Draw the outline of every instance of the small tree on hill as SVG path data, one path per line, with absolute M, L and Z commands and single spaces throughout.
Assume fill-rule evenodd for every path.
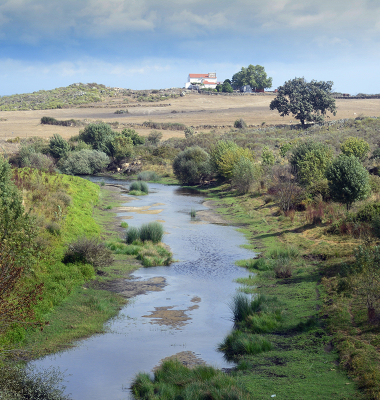
M 302 127 L 307 122 L 322 122 L 328 110 L 334 115 L 336 115 L 335 99 L 332 98 L 331 94 L 333 82 L 329 81 L 314 81 L 308 82 L 303 78 L 296 78 L 285 82 L 285 85 L 279 87 L 277 96 L 270 104 L 270 109 L 273 110 L 277 109 L 281 116 L 293 114 L 295 118 L 301 121 Z
M 232 93 L 233 91 L 233 89 L 229 81 L 227 80 L 225 80 L 222 86 L 222 92 Z
M 341 155 L 335 159 L 327 169 L 326 171 L 326 175 L 332 199 L 345 204 L 348 211 L 354 202 L 365 198 L 370 193 L 369 178 L 369 173 L 363 166 L 358 158 L 351 156 Z
M 370 146 L 368 142 L 367 142 L 363 139 L 355 137 L 349 137 L 343 142 L 341 146 L 341 150 L 343 154 L 348 156 L 352 155 L 358 158 L 362 161 L 366 158 L 370 150 Z

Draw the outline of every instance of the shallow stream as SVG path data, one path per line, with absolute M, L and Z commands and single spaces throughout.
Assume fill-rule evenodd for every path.
M 125 217 L 130 227 L 153 221 L 162 221 L 166 233 L 162 241 L 170 247 L 176 262 L 168 267 L 141 268 L 132 274 L 135 279 L 145 280 L 155 277 L 164 277 L 167 285 L 160 291 L 154 291 L 135 297 L 120 312 L 118 316 L 107 323 L 107 332 L 78 342 L 76 347 L 34 362 L 37 367 L 58 367 L 66 376 L 66 391 L 76 400 L 130 399 L 129 386 L 137 372 L 151 372 L 163 358 L 182 352 L 186 352 L 218 368 L 230 367 L 216 347 L 232 328 L 231 312 L 228 306 L 238 286 L 233 280 L 249 275 L 246 270 L 235 265 L 236 260 L 250 258 L 255 254 L 240 246 L 247 243 L 243 235 L 230 226 L 208 223 L 190 216 L 190 210 L 205 210 L 203 197 L 175 186 L 166 186 L 158 184 L 149 184 L 149 195 L 136 198 L 125 204 L 129 210 L 118 215 Z M 105 179 L 105 183 L 130 186 L 127 182 Z

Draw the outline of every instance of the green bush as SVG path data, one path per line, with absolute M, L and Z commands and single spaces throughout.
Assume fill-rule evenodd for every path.
M 242 193 L 247 193 L 259 175 L 259 168 L 255 166 L 251 160 L 243 156 L 242 155 L 238 161 L 235 164 L 233 168 L 232 177 L 232 185 L 237 188 L 238 191 Z
M 148 135 L 147 140 L 151 145 L 157 146 L 162 138 L 163 136 L 163 134 L 161 132 L 157 131 L 153 131 Z
M 131 183 L 129 188 L 130 192 L 134 191 L 141 192 L 148 194 L 149 190 L 147 183 L 143 181 L 136 181 Z
M 328 183 L 332 199 L 335 201 L 346 204 L 347 211 L 355 201 L 365 198 L 370 193 L 369 178 L 369 172 L 364 168 L 359 159 L 354 156 L 341 155 L 335 159 L 326 171 L 326 176 L 329 182 Z
M 371 192 L 376 194 L 379 193 L 380 193 L 380 176 L 371 174 L 369 178 L 369 183 L 371 190 Z
M 175 158 L 173 162 L 173 170 L 175 175 L 179 181 L 183 184 L 193 185 L 198 184 L 210 175 L 211 171 L 210 160 L 209 154 L 198 146 L 193 146 L 195 147 L 190 147 L 178 154 Z
M 110 125 L 105 123 L 91 123 L 85 127 L 83 131 L 80 132 L 79 136 L 79 140 L 80 140 L 92 146 L 93 149 L 101 151 L 109 155 L 109 145 L 110 143 L 116 135 L 116 133 L 112 129 Z
M 276 160 L 273 151 L 269 150 L 270 149 L 266 146 L 264 146 L 262 152 L 262 163 L 263 165 L 272 166 L 274 165 Z
M 65 160 L 61 160 L 58 165 L 62 173 L 69 175 L 89 175 L 94 174 L 100 172 L 106 168 L 109 163 L 109 157 L 103 152 L 96 150 L 82 150 L 80 151 L 70 152 L 68 156 Z
M 342 143 L 341 148 L 342 153 L 347 156 L 354 156 L 358 158 L 363 161 L 365 159 L 366 159 L 368 154 L 370 150 L 370 146 L 368 142 L 367 142 L 363 139 L 356 137 L 349 137 Z
M 239 129 L 243 129 L 247 127 L 247 125 L 243 119 L 241 118 L 236 120 L 235 119 L 234 126 L 234 127 Z
M 159 180 L 159 177 L 156 172 L 152 171 L 143 171 L 138 175 L 137 179 L 141 181 L 155 181 Z
M 332 151 L 326 144 L 318 142 L 308 141 L 297 144 L 292 150 L 292 153 L 289 160 L 290 164 L 294 167 L 297 172 L 300 183 L 306 186 L 322 180 L 325 176 L 325 172 L 332 160 Z
M 134 129 L 130 128 L 126 129 L 123 129 L 121 133 L 123 137 L 130 138 L 132 141 L 134 146 L 139 145 L 141 145 L 145 143 L 145 138 L 139 135 Z
M 70 146 L 68 142 L 61 137 L 60 135 L 56 134 L 50 139 L 49 147 L 50 151 L 50 154 L 54 157 L 58 159 L 66 157 L 70 150 Z
M 367 204 L 361 208 L 359 210 L 353 218 L 354 221 L 369 222 L 371 222 L 374 218 L 375 217 L 380 214 L 380 204 L 379 202 L 375 202 L 373 203 Z
M 22 146 L 17 157 L 17 165 L 22 168 L 27 167 L 38 169 L 45 172 L 53 171 L 55 166 L 54 162 L 51 157 L 48 156 L 39 152 L 36 152 L 32 146 Z
M 88 238 L 83 236 L 74 241 L 69 244 L 64 256 L 63 263 L 78 263 L 89 264 L 93 266 L 96 270 L 112 265 L 113 261 L 114 261 L 111 252 L 104 243 L 97 238 Z

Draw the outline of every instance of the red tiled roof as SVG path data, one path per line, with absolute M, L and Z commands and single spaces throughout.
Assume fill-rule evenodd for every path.
M 207 74 L 189 74 L 189 77 L 192 78 L 207 78 L 210 76 Z

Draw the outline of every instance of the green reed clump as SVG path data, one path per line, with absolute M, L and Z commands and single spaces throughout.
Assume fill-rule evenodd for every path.
M 163 225 L 158 222 L 150 222 L 150 223 L 142 225 L 139 230 L 139 234 L 140 240 L 144 242 L 147 241 L 151 241 L 154 243 L 158 243 L 162 241 L 162 236 L 163 238 L 164 232 Z
M 131 194 L 131 192 L 140 192 L 143 194 L 148 194 L 149 191 L 147 183 L 143 181 L 135 181 L 137 182 L 132 182 L 129 189 Z
M 196 210 L 192 209 L 191 208 L 190 214 L 191 218 L 195 218 L 196 216 Z
M 141 373 L 137 375 L 132 385 L 132 391 L 136 399 L 154 400 L 152 399 L 169 400 L 177 399 L 186 400 L 201 400 L 205 399 L 216 400 L 246 400 L 249 398 L 247 393 L 236 381 L 232 376 L 227 375 L 223 372 L 212 367 L 206 366 L 198 366 L 191 369 L 186 367 L 176 360 L 167 360 L 155 372 L 153 381 L 148 374 Z
M 235 330 L 225 338 L 222 343 L 219 344 L 218 349 L 224 353 L 227 359 L 232 359 L 237 356 L 242 355 L 254 355 L 259 354 L 263 352 L 269 351 L 273 349 L 273 345 L 265 338 L 259 335 L 250 333 L 244 332 L 240 330 Z
M 126 241 L 128 244 L 132 244 L 135 241 L 139 239 L 140 239 L 140 232 L 138 228 L 136 227 L 129 227 L 126 232 Z

